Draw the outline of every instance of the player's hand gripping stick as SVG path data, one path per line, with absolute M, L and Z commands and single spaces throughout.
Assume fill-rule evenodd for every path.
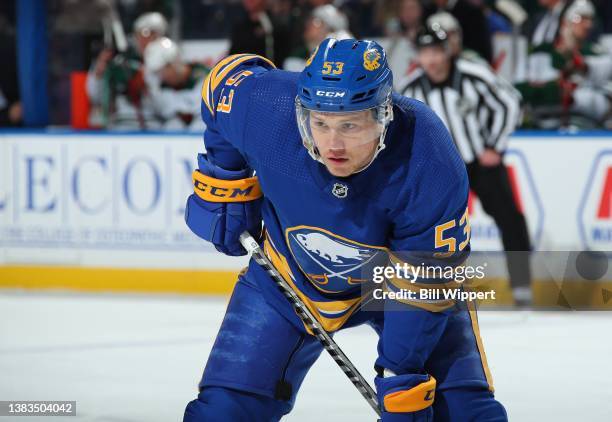
M 240 242 L 243 246 L 252 256 L 258 264 L 262 266 L 271 277 L 292 305 L 300 319 L 310 330 L 316 337 L 346 375 L 355 386 L 377 414 L 381 415 L 376 394 L 372 388 L 332 338 L 325 330 L 300 298 L 292 288 L 275 268 L 260 247 L 254 238 L 246 231 L 240 235 Z

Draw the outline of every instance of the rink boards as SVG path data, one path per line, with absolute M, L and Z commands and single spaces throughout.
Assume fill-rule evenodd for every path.
M 183 222 L 184 203 L 191 190 L 191 177 L 197 152 L 204 148 L 199 134 L 164 133 L 148 134 L 61 132 L 0 132 L 0 285 L 14 287 L 191 292 L 224 294 L 230 291 L 236 272 L 246 264 L 246 258 L 225 257 L 190 232 Z M 534 249 L 544 251 L 612 250 L 612 132 L 568 134 L 522 132 L 511 138 L 506 159 L 514 194 L 527 219 Z M 493 222 L 484 212 L 477 198 L 471 195 L 470 202 L 473 246 L 475 250 L 494 252 L 501 249 L 500 238 Z M 497 265 L 490 277 L 505 278 L 504 265 Z M 602 283 L 612 279 L 611 272 L 595 282 Z

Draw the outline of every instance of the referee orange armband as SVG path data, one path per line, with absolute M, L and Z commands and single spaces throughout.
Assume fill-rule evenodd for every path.
M 214 178 L 206 175 L 196 170 L 192 174 L 194 190 L 195 194 L 203 200 L 210 202 L 245 202 L 255 200 L 262 196 L 262 192 L 258 180 L 256 176 L 248 178 L 235 180 L 223 180 Z

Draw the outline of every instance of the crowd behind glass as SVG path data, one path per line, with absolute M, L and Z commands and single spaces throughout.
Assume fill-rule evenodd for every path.
M 226 54 L 255 53 L 268 57 L 280 68 L 299 72 L 317 44 L 327 37 L 344 38 L 376 38 L 386 48 L 398 90 L 411 72 L 418 67 L 415 40 L 422 28 L 434 26 L 447 33 L 451 54 L 484 63 L 515 86 L 522 96 L 523 127 L 554 129 L 561 127 L 612 128 L 612 2 L 604 0 L 335 0 L 98 0 L 49 0 L 47 4 L 48 24 L 50 120 L 53 126 L 70 125 L 71 75 L 75 72 L 87 73 L 83 87 L 88 99 L 89 117 L 87 124 L 92 128 L 157 130 L 202 130 L 199 114 L 199 89 L 211 66 Z M 16 66 L 3 66 L 0 72 L 0 126 L 20 126 L 22 121 Z M 0 53 L 12 64 L 15 59 L 15 2 L 9 1 L 0 5 Z M 123 46 L 112 26 L 112 16 L 117 16 L 127 36 Z M 196 54 L 184 54 L 186 44 L 196 45 Z

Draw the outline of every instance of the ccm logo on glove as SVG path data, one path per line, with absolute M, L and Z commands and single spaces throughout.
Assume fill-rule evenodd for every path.
M 193 174 L 194 191 L 197 196 L 206 201 L 213 202 L 242 202 L 251 201 L 260 198 L 262 194 L 257 177 L 253 177 L 236 180 L 220 180 L 203 174 L 196 170 Z

